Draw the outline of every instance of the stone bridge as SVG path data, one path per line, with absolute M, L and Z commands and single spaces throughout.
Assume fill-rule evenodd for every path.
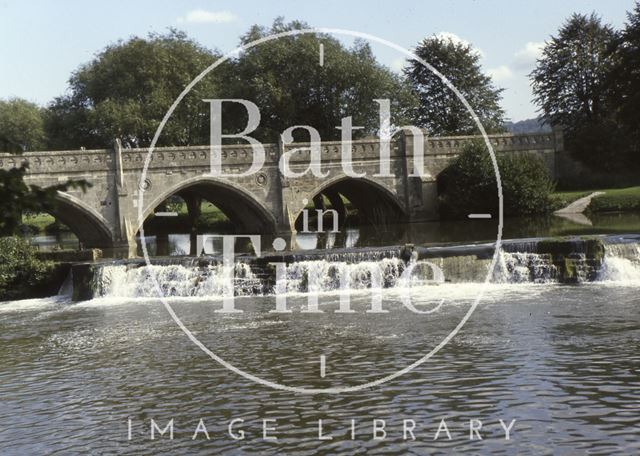
M 265 144 L 266 157 L 265 164 L 259 172 L 246 177 L 211 177 L 210 146 L 168 147 L 154 149 L 146 178 L 141 179 L 147 149 L 122 149 L 117 141 L 113 149 L 30 152 L 20 155 L 0 154 L 0 169 L 10 169 L 26 159 L 30 165 L 26 183 L 42 186 L 57 184 L 68 179 L 85 179 L 94 185 L 84 193 L 80 190 L 60 193 L 58 208 L 53 215 L 70 228 L 85 247 L 132 249 L 143 220 L 152 214 L 170 196 L 180 194 L 189 203 L 188 196 L 195 195 L 216 205 L 227 215 L 239 233 L 290 233 L 295 231 L 296 221 L 309 200 L 321 205 L 324 194 L 338 210 L 343 205 L 340 195 L 345 196 L 372 223 L 383 221 L 422 221 L 438 219 L 436 177 L 474 136 L 424 138 L 424 168 L 422 177 L 412 176 L 414 137 L 406 134 L 390 144 L 390 166 L 393 177 L 378 177 L 380 147 L 378 139 L 357 140 L 352 142 L 353 170 L 367 175 L 360 178 L 349 177 L 342 167 L 340 142 L 323 142 L 321 148 L 322 170 L 329 173 L 326 178 L 318 178 L 309 173 L 299 178 L 284 178 L 279 171 L 278 162 L 283 153 L 293 149 L 304 148 L 304 144 Z M 556 176 L 556 155 L 563 150 L 561 132 L 519 135 L 506 134 L 490 136 L 496 152 L 538 154 L 545 160 L 552 174 Z M 222 145 L 222 169 L 225 174 L 239 173 L 249 168 L 253 157 L 249 145 Z M 305 171 L 309 162 L 309 151 L 293 152 L 290 162 L 293 171 Z M 144 191 L 143 218 L 138 219 L 138 196 Z

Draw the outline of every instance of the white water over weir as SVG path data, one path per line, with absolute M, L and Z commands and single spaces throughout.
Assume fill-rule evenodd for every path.
M 280 282 L 278 290 L 288 293 L 316 293 L 348 289 L 353 290 L 388 288 L 402 288 L 446 283 L 484 282 L 494 253 L 492 244 L 475 244 L 463 246 L 417 247 L 408 255 L 401 248 L 365 249 L 360 251 L 316 253 L 312 255 L 300 253 L 277 257 L 251 258 L 241 257 L 231 266 L 224 266 L 219 259 L 211 257 L 165 259 L 151 266 L 138 262 L 123 262 L 103 263 L 93 268 L 91 284 L 93 296 L 154 297 L 158 296 L 154 276 L 165 296 L 180 297 L 220 297 L 224 291 L 225 279 L 230 271 L 224 268 L 233 268 L 234 295 L 240 296 L 273 294 L 276 287 L 275 267 L 270 262 L 285 263 L 285 283 Z M 534 240 L 506 241 L 499 253 L 499 261 L 492 277 L 494 283 L 577 283 L 599 281 L 640 282 L 640 237 L 635 236 L 588 238 L 590 239 Z

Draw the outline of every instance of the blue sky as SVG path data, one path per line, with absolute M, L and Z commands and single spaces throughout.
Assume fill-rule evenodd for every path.
M 633 0 L 583 1 L 573 0 L 530 0 L 382 1 L 246 1 L 170 1 L 166 0 L 110 1 L 72 1 L 0 0 L 0 98 L 19 96 L 43 104 L 65 91 L 70 73 L 109 43 L 134 35 L 143 35 L 153 31 L 163 32 L 169 27 L 177 27 L 206 46 L 226 52 L 238 46 L 238 37 L 253 24 L 269 25 L 276 16 L 307 21 L 311 26 L 349 29 L 375 35 L 411 49 L 424 36 L 443 33 L 471 43 L 481 51 L 483 69 L 494 76 L 495 83 L 505 89 L 503 105 L 511 119 L 520 120 L 535 116 L 527 74 L 532 68 L 541 44 L 552 35 L 571 13 L 596 11 L 608 23 L 620 28 L 634 4 Z M 398 68 L 403 60 L 396 52 L 380 46 L 374 46 L 378 59 L 393 68 Z

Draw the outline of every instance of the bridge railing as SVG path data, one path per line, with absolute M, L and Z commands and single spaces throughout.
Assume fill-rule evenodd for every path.
M 8 169 L 19 166 L 24 160 L 29 162 L 31 174 L 87 172 L 115 170 L 116 164 L 114 149 L 104 149 L 86 150 L 75 150 L 26 152 L 20 155 L 0 153 L 0 169 Z M 562 151 L 562 138 L 556 131 L 547 133 L 519 134 L 494 134 L 489 137 L 495 152 L 525 152 Z M 151 157 L 149 168 L 180 167 L 210 167 L 210 146 L 193 146 L 157 147 Z M 425 137 L 424 152 L 426 156 L 439 156 L 452 158 L 461 152 L 465 144 L 473 140 L 483 139 L 479 136 L 451 136 L 449 137 Z M 275 144 L 263 144 L 265 151 L 265 163 L 270 164 L 277 163 L 281 153 L 295 149 L 304 149 L 291 154 L 291 162 L 309 161 L 309 152 L 304 150 L 310 143 Z M 248 144 L 222 145 L 222 164 L 232 168 L 240 168 L 252 162 L 252 149 Z M 352 157 L 359 160 L 376 159 L 379 155 L 379 141 L 376 137 L 352 141 Z M 148 153 L 148 148 L 121 149 L 122 169 L 141 169 Z M 321 145 L 321 158 L 326 161 L 341 160 L 341 141 L 323 141 Z M 405 151 L 402 144 L 411 139 L 407 137 L 404 142 L 397 135 L 391 143 L 391 157 L 404 157 Z
M 522 134 L 493 134 L 488 136 L 492 146 L 496 152 L 547 150 L 556 150 L 556 141 L 553 132 L 548 133 Z M 426 139 L 425 154 L 459 154 L 466 143 L 475 140 L 483 140 L 482 136 L 453 136 L 451 137 L 430 137 Z

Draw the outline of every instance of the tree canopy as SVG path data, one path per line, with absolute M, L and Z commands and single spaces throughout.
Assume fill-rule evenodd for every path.
M 324 140 L 339 139 L 340 131 L 336 129 L 342 117 L 353 116 L 353 126 L 364 126 L 364 130 L 356 130 L 354 136 L 376 133 L 379 120 L 377 98 L 391 99 L 393 120 L 399 123 L 406 119 L 407 109 L 415 104 L 415 99 L 402 78 L 377 62 L 368 44 L 358 41 L 348 49 L 339 40 L 323 34 L 300 34 L 276 39 L 249 49 L 219 66 L 202 79 L 180 103 L 163 130 L 158 145 L 182 145 L 205 144 L 209 142 L 209 105 L 202 99 L 219 98 L 239 98 L 253 102 L 260 108 L 261 126 L 251 135 L 263 141 L 275 142 L 282 131 L 293 125 L 309 125 L 317 129 Z M 184 33 L 173 30 L 164 35 L 152 34 L 147 38 L 136 37 L 108 46 L 92 61 L 80 67 L 70 78 L 70 94 L 58 98 L 50 105 L 47 125 L 51 144 L 55 148 L 80 147 L 108 147 L 117 136 L 126 147 L 148 146 L 162 118 L 178 95 L 201 72 L 219 58 L 219 54 L 208 50 L 186 37 Z M 278 18 L 270 28 L 254 26 L 241 39 L 241 45 L 272 34 L 309 27 L 300 21 L 287 23 Z M 229 104 L 223 108 L 223 129 L 228 132 L 239 132 L 246 124 L 246 112 L 241 106 Z M 319 65 L 320 43 L 324 46 L 324 65 Z M 308 140 L 303 134 L 299 139 Z
M 628 14 L 628 20 L 618 39 L 616 50 L 617 57 L 610 69 L 608 79 L 613 91 L 613 104 L 616 108 L 616 119 L 623 130 L 623 134 L 630 139 L 625 166 L 631 165 L 638 169 L 640 165 L 640 115 L 640 65 L 640 3 L 636 3 L 634 10 Z
M 562 25 L 557 36 L 552 37 L 545 45 L 537 66 L 531 74 L 536 104 L 540 105 L 546 119 L 552 122 L 570 127 L 578 120 L 590 120 L 602 116 L 607 108 L 607 96 L 609 88 L 606 83 L 605 75 L 613 63 L 613 55 L 610 51 L 616 37 L 615 31 L 609 26 L 601 23 L 600 18 L 594 14 L 589 15 L 575 14 Z
M 125 147 L 140 147 L 149 145 L 160 122 L 179 93 L 202 71 L 217 59 L 218 55 L 190 39 L 182 32 L 171 30 L 165 34 L 150 34 L 147 39 L 136 37 L 107 46 L 95 59 L 79 68 L 71 77 L 69 94 L 55 99 L 49 108 L 48 131 L 53 148 L 81 147 L 109 147 L 115 138 L 120 138 Z M 182 145 L 205 143 L 209 134 L 209 115 L 207 106 L 201 99 L 215 97 L 219 88 L 216 78 L 212 75 L 202 79 L 182 101 L 163 130 L 159 144 Z
M 45 145 L 45 137 L 43 109 L 34 103 L 18 98 L 12 98 L 7 100 L 0 100 L 0 151 L 5 152 L 19 152 L 42 149 Z
M 283 130 L 294 125 L 308 125 L 314 127 L 324 140 L 340 139 L 340 131 L 336 129 L 343 117 L 353 116 L 353 126 L 363 126 L 364 130 L 355 130 L 354 137 L 376 133 L 379 125 L 379 106 L 373 99 L 390 99 L 392 119 L 396 125 L 408 121 L 407 111 L 415 105 L 416 100 L 402 78 L 377 62 L 369 45 L 358 39 L 349 49 L 337 39 L 325 34 L 300 34 L 276 39 L 249 49 L 233 62 L 233 80 L 229 85 L 229 92 L 238 98 L 244 98 L 254 102 L 259 106 L 262 118 L 260 131 L 254 135 L 264 140 L 274 141 Z M 270 28 L 254 26 L 240 40 L 244 44 L 270 35 L 310 27 L 302 22 L 284 23 L 282 19 L 277 19 Z M 319 64 L 320 44 L 324 50 L 323 66 Z M 307 133 L 299 139 L 309 140 Z
M 535 69 L 531 74 L 534 100 L 539 106 L 546 121 L 563 127 L 565 132 L 567 148 L 576 156 L 591 165 L 605 168 L 614 164 L 613 157 L 623 145 L 614 143 L 616 127 L 613 115 L 615 107 L 612 96 L 612 87 L 607 78 L 617 58 L 615 47 L 617 35 L 613 28 L 603 23 L 597 15 L 573 14 L 561 27 L 557 35 L 552 37 L 546 44 Z
M 414 53 L 441 73 L 456 87 L 469 103 L 488 132 L 498 132 L 503 130 L 504 112 L 500 105 L 502 90 L 494 86 L 490 77 L 483 72 L 480 63 L 480 54 L 468 44 L 452 40 L 450 37 L 442 37 L 434 35 L 423 40 L 415 49 Z M 479 133 L 471 115 L 453 91 L 436 75 L 418 61 L 411 60 L 403 72 L 420 100 L 413 116 L 414 124 L 426 128 L 429 134 L 435 136 Z

